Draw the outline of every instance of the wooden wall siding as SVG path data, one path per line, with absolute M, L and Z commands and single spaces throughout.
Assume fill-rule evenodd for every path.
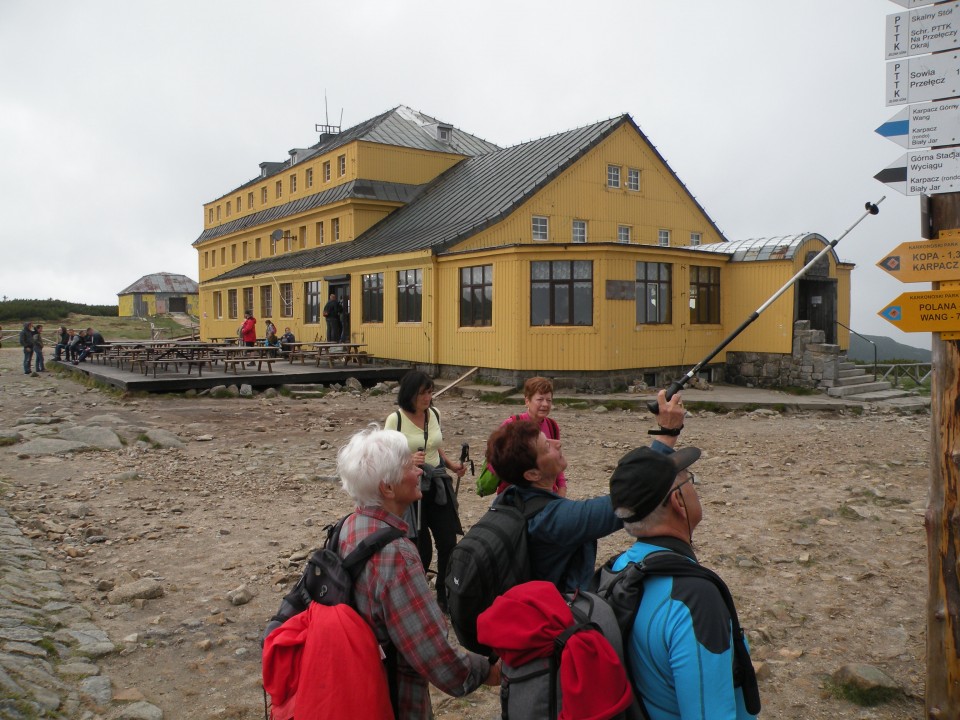
M 501 223 L 459 245 L 458 249 L 477 249 L 516 244 L 544 244 L 532 240 L 532 216 L 547 216 L 549 223 L 549 243 L 571 243 L 573 219 L 587 220 L 588 226 L 588 243 L 616 242 L 618 224 L 632 226 L 632 244 L 657 245 L 659 228 L 671 230 L 671 246 L 688 246 L 691 232 L 700 232 L 703 245 L 722 240 L 700 210 L 632 129 L 625 125 L 545 187 L 542 191 L 522 205 Z M 607 186 L 607 164 L 616 164 L 622 167 L 620 190 L 610 190 Z M 630 166 L 641 170 L 641 189 L 637 192 L 625 190 L 627 170 Z
M 369 180 L 411 184 L 422 184 L 430 181 L 464 159 L 464 156 L 454 153 L 438 153 L 410 148 L 359 141 L 355 142 L 358 173 L 358 177 Z

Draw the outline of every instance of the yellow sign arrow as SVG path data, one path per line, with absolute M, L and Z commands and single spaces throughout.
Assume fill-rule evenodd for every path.
M 946 239 L 902 243 L 892 250 L 889 255 L 875 264 L 902 282 L 931 282 L 947 280 L 960 280 L 960 238 Z
M 943 332 L 960 331 L 960 289 L 954 290 L 903 293 L 882 310 L 877 313 L 903 332 Z

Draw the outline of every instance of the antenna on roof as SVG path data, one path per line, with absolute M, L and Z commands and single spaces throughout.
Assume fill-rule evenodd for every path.
M 322 143 L 329 139 L 333 136 L 339 134 L 341 130 L 341 125 L 333 126 L 329 124 L 329 115 L 327 101 L 326 90 L 324 95 L 325 111 L 325 124 L 315 124 L 315 132 L 320 133 L 320 142 Z M 342 121 L 342 111 L 341 113 L 341 123 Z

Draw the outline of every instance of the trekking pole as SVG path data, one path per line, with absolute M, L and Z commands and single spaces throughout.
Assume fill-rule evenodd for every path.
M 869 215 L 875 215 L 879 213 L 879 205 L 885 200 L 885 195 L 875 203 L 865 202 L 865 212 L 842 234 L 823 248 L 814 258 L 807 263 L 773 295 L 756 310 L 702 360 L 698 363 L 679 379 L 672 382 L 666 390 L 666 397 L 668 401 L 678 392 L 711 360 L 720 352 L 754 321 L 774 302 L 783 294 L 827 253 L 831 250 L 864 219 Z M 647 408 L 654 414 L 658 414 L 659 406 L 656 400 L 647 401 Z
M 459 462 L 465 467 L 465 463 L 469 462 L 472 476 L 475 476 L 475 468 L 474 463 L 469 456 L 469 443 L 462 443 Z M 458 475 L 455 490 L 455 494 L 458 494 L 461 480 L 461 476 Z

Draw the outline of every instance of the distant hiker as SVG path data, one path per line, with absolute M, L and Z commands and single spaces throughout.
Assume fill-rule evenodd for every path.
M 80 352 L 72 364 L 77 365 L 85 360 L 90 354 L 99 353 L 103 351 L 102 347 L 105 343 L 104 337 L 98 332 L 88 327 L 85 333 L 81 332 L 83 336 L 83 343 L 80 348 Z
M 39 324 L 35 326 L 33 337 L 34 346 L 33 347 L 35 368 L 35 372 L 45 372 L 45 367 L 43 353 L 42 325 Z
M 296 338 L 290 327 L 286 327 L 284 334 L 280 337 L 281 349 L 284 352 L 288 352 L 294 349 L 289 345 L 296 342 Z
M 342 328 L 341 315 L 344 311 L 341 303 L 337 298 L 336 293 L 330 293 L 328 302 L 325 305 L 322 312 L 323 317 L 326 318 L 327 332 L 327 342 L 339 342 L 341 339 Z
M 271 335 L 277 335 L 277 329 L 270 319 L 265 320 L 265 339 L 269 339 Z
M 26 322 L 23 326 L 18 338 L 19 343 L 22 348 L 24 357 L 23 360 L 23 369 L 25 374 L 31 375 L 31 362 L 33 357 L 34 347 L 33 335 L 34 333 L 34 327 L 32 323 Z
M 709 717 L 743 720 L 755 717 L 746 708 L 753 705 L 753 713 L 759 712 L 759 696 L 747 649 L 742 643 L 737 647 L 739 625 L 726 587 L 718 580 L 723 591 L 711 580 L 678 572 L 675 576 L 651 577 L 643 581 L 644 590 L 631 634 L 624 639 L 633 681 L 645 703 L 650 720 L 676 720 L 705 717 L 704 708 L 709 709 Z M 631 563 L 640 563 L 652 553 L 662 559 L 664 550 L 678 555 L 691 563 L 698 563 L 691 544 L 693 532 L 702 519 L 703 511 L 696 487 L 698 483 L 689 466 L 700 457 L 700 449 L 686 447 L 672 455 L 664 455 L 642 447 L 623 456 L 610 479 L 610 498 L 617 516 L 623 520 L 625 530 L 638 541 L 612 564 L 613 571 L 623 570 Z
M 396 717 L 405 720 L 425 720 L 432 717 L 428 682 L 450 696 L 460 697 L 473 691 L 482 684 L 497 686 L 500 682 L 500 668 L 486 658 L 463 650 L 448 638 L 444 618 L 431 593 L 416 549 L 409 539 L 401 537 L 391 542 L 369 560 L 354 585 L 354 608 L 372 628 L 378 641 L 397 653 Z M 338 473 L 343 488 L 357 505 L 356 512 L 347 518 L 341 531 L 339 553 L 343 558 L 379 528 L 389 525 L 406 532 L 407 527 L 402 518 L 409 505 L 420 498 L 420 469 L 414 462 L 405 437 L 398 432 L 378 429 L 375 425 L 354 435 L 338 454 Z
M 60 326 L 57 336 L 57 341 L 54 350 L 54 361 L 61 361 L 62 359 L 71 336 L 71 332 L 64 326 Z
M 255 346 L 257 341 L 256 324 L 256 319 L 253 315 L 252 310 L 248 309 L 244 311 L 244 321 L 239 330 L 240 338 L 243 345 L 250 347 Z M 255 362 L 248 362 L 248 366 L 254 366 Z
M 85 344 L 85 330 L 80 330 L 78 333 L 73 330 L 68 331 L 70 338 L 68 342 L 66 352 L 66 359 L 70 362 L 77 359 Z

